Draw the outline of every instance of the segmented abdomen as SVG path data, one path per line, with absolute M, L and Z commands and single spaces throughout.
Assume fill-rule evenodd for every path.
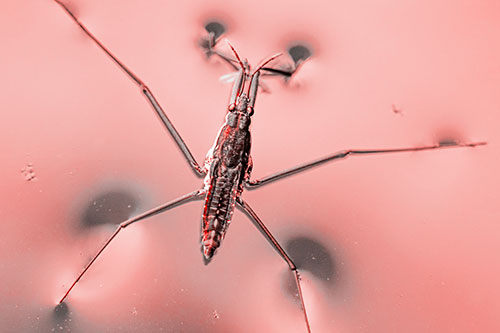
M 226 169 L 225 172 L 216 172 L 217 176 L 213 177 L 208 188 L 204 209 L 202 231 L 202 240 L 203 252 L 205 259 L 209 260 L 214 255 L 215 251 L 220 245 L 233 214 L 239 183 L 240 173 L 239 168 L 233 169 Z

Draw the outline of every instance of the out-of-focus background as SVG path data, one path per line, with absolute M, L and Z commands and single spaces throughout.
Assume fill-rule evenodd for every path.
M 265 79 L 271 93 L 259 93 L 252 125 L 254 178 L 342 149 L 401 147 L 448 141 L 489 141 L 485 147 L 357 158 L 336 162 L 243 194 L 246 199 L 297 262 L 302 271 L 304 296 L 313 332 L 499 332 L 500 289 L 498 285 L 500 234 L 497 192 L 500 187 L 499 167 L 500 7 L 498 1 L 252 1 L 73 1 L 66 2 L 91 31 L 149 85 L 200 163 L 223 121 L 231 85 L 218 80 L 232 70 L 226 63 L 205 56 L 198 43 L 207 22 L 213 20 L 226 24 L 225 35 L 251 64 L 279 51 L 286 52 L 278 64 L 292 64 L 286 48 L 298 44 L 308 46 L 313 55 L 287 84 L 279 79 Z M 118 332 L 305 332 L 305 326 L 287 266 L 243 214 L 237 210 L 225 240 L 210 266 L 203 265 L 199 243 L 202 202 L 193 202 L 124 230 L 71 293 L 65 306 L 53 309 L 59 298 L 121 220 L 201 187 L 135 84 L 89 39 L 54 1 L 2 1 L 0 27 L 1 52 L 0 145 L 0 332 Z M 227 53 L 227 46 L 221 41 L 220 50 Z

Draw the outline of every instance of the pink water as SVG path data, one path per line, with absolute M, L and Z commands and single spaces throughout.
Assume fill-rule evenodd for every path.
M 398 1 L 371 2 L 283 1 L 87 1 L 71 1 L 71 8 L 94 33 L 149 85 L 200 163 L 222 123 L 231 87 L 217 79 L 232 70 L 224 63 L 206 59 L 197 44 L 205 19 L 216 17 L 228 24 L 228 37 L 242 55 L 253 64 L 299 40 L 310 44 L 314 53 L 287 86 L 277 79 L 266 80 L 272 94 L 259 94 L 252 126 L 254 178 L 345 148 L 381 148 L 431 144 L 443 139 L 487 141 L 489 146 L 397 155 L 354 158 L 325 166 L 243 194 L 282 244 L 301 237 L 323 246 L 332 265 L 329 275 L 317 276 L 303 269 L 303 290 L 313 332 L 483 332 L 500 330 L 499 252 L 500 248 L 499 167 L 500 6 L 496 1 L 437 1 L 409 4 Z M 124 230 L 71 293 L 66 317 L 52 314 L 54 305 L 78 273 L 114 229 L 111 225 L 84 227 L 81 219 L 101 206 L 112 215 L 118 206 L 127 214 L 137 213 L 201 187 L 174 144 L 157 120 L 139 89 L 87 38 L 53 0 L 36 1 L 3 1 L 0 24 L 1 121 L 0 128 L 1 175 L 0 196 L 0 331 L 147 332 L 159 331 L 252 332 L 305 332 L 300 308 L 290 293 L 288 268 L 244 215 L 237 211 L 222 247 L 210 265 L 204 267 L 199 243 L 202 202 L 194 202 Z M 325 268 L 314 252 L 298 254 L 310 267 Z M 112 191 L 130 199 L 109 204 L 95 199 Z M 403 114 L 393 113 L 393 103 Z

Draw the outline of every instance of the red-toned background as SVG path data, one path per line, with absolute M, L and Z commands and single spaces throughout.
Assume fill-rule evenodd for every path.
M 273 93 L 259 95 L 253 125 L 254 178 L 340 149 L 399 147 L 433 143 L 443 139 L 489 141 L 486 147 L 357 158 L 328 165 L 243 194 L 283 245 L 299 241 L 323 247 L 324 251 L 304 249 L 294 255 L 303 265 L 303 289 L 313 332 L 483 332 L 500 330 L 499 246 L 499 111 L 500 7 L 497 1 L 431 1 L 404 3 L 397 1 L 252 1 L 68 1 L 78 18 L 149 85 L 200 163 L 211 144 L 224 117 L 230 86 L 217 79 L 232 70 L 214 59 L 207 61 L 197 44 L 206 19 L 217 18 L 228 24 L 227 38 L 253 64 L 299 40 L 309 43 L 314 53 L 288 85 L 279 80 L 266 80 Z M 110 224 L 90 226 L 84 222 L 124 218 L 201 187 L 167 133 L 163 130 L 138 88 L 86 37 L 54 1 L 3 1 L 0 16 L 1 115 L 0 132 L 1 171 L 0 200 L 0 332 L 68 331 L 305 332 L 302 315 L 290 289 L 287 267 L 241 212 L 237 211 L 224 243 L 211 264 L 204 267 L 198 246 L 202 202 L 193 202 L 123 231 L 69 296 L 66 309 L 53 310 L 56 301 L 113 230 Z M 402 115 L 392 112 L 392 105 L 403 111 Z

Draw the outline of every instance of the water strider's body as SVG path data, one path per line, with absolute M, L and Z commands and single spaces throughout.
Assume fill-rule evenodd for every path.
M 250 151 L 251 141 L 249 128 L 250 122 L 250 116 L 237 108 L 228 113 L 213 148 L 209 152 L 207 159 L 207 174 L 205 178 L 205 188 L 206 193 L 202 226 L 202 244 L 203 254 L 206 262 L 211 258 L 220 244 L 230 223 L 236 202 L 243 190 L 244 181 L 249 179 L 251 167 Z
M 250 155 L 251 144 L 250 123 L 259 83 L 259 71 L 266 64 L 277 57 L 278 55 L 273 56 L 263 63 L 250 77 L 247 92 L 243 92 L 247 78 L 246 67 L 241 61 L 237 52 L 231 47 L 241 67 L 234 83 L 227 114 L 223 125 L 220 130 L 213 147 L 209 150 L 205 163 L 205 169 L 207 173 L 204 180 L 205 202 L 203 214 L 201 242 L 205 263 L 208 263 L 221 243 L 231 221 L 235 206 L 244 188 L 244 184 L 249 181 L 252 167 L 252 161 Z
M 303 164 L 269 175 L 258 180 L 250 180 L 252 165 L 250 154 L 251 141 L 249 128 L 259 84 L 260 70 L 265 70 L 269 73 L 289 77 L 297 70 L 297 66 L 290 71 L 263 67 L 278 55 L 269 58 L 250 75 L 247 74 L 248 66 L 244 65 L 235 50 L 231 47 L 237 61 L 213 49 L 214 36 L 210 34 L 207 54 L 213 54 L 228 62 L 232 67 L 237 68 L 236 63 L 240 66 L 237 78 L 234 83 L 226 118 L 213 147 L 209 150 L 204 166 L 200 166 L 146 84 L 110 52 L 76 17 L 60 0 L 54 0 L 62 7 L 88 36 L 138 85 L 157 115 L 162 124 L 172 137 L 187 161 L 198 176 L 205 178 L 203 187 L 131 218 L 121 223 L 110 237 L 74 281 L 60 300 L 59 304 L 65 301 L 70 292 L 99 256 L 117 235 L 120 231 L 133 224 L 193 200 L 205 199 L 202 222 L 201 241 L 204 261 L 208 263 L 221 243 L 229 225 L 236 205 L 247 214 L 250 219 L 266 238 L 269 243 L 287 264 L 294 277 L 307 331 L 311 331 L 301 287 L 301 279 L 295 264 L 247 202 L 242 199 L 241 195 L 245 185 L 251 187 L 258 187 L 331 161 L 348 157 L 384 153 L 394 153 L 429 150 L 454 147 L 472 147 L 485 144 L 484 142 L 470 143 L 447 143 L 416 147 L 384 149 L 356 150 L 343 150 Z M 244 93 L 247 80 L 249 86 Z

